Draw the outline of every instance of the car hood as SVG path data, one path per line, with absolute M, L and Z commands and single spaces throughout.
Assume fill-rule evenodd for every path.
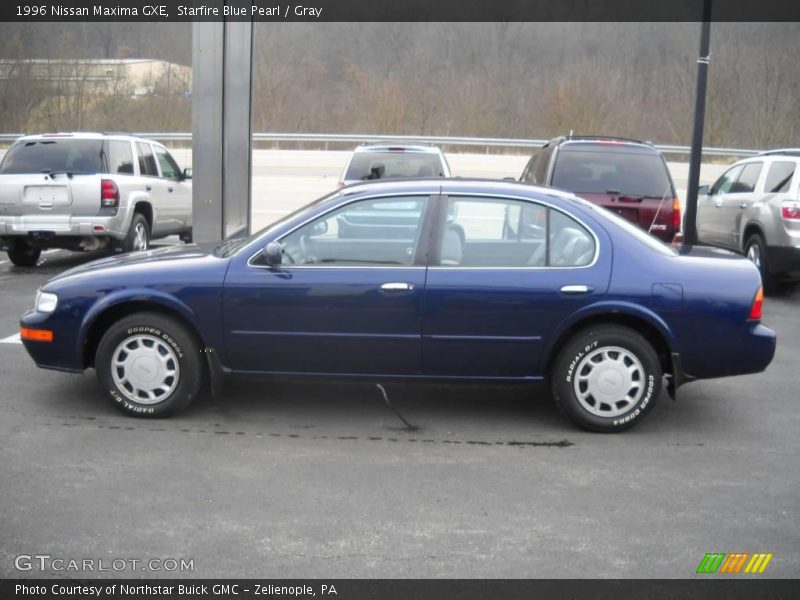
M 141 268 L 156 268 L 167 263 L 173 264 L 180 261 L 179 268 L 187 267 L 186 261 L 197 262 L 206 260 L 210 257 L 214 257 L 215 243 L 205 243 L 162 247 L 141 252 L 134 252 L 105 257 L 67 270 L 48 281 L 50 283 L 78 276 L 101 273 L 128 267 Z

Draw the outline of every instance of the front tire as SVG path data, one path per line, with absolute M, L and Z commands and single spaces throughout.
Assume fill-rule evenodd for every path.
M 613 325 L 600 325 L 583 330 L 571 338 L 557 358 L 551 373 L 552 391 L 558 407 L 577 424 L 592 432 L 618 432 L 628 429 L 640 421 L 652 408 L 660 394 L 663 374 L 659 359 L 651 344 L 642 336 L 628 327 Z
M 198 395 L 203 377 L 203 363 L 201 359 L 199 345 L 189 330 L 176 319 L 158 313 L 144 312 L 129 316 L 112 325 L 103 336 L 98 346 L 95 363 L 98 378 L 116 406 L 128 415 L 140 417 L 164 417 L 184 409 Z
M 10 260 L 15 266 L 26 267 L 31 267 L 36 266 L 41 254 L 41 248 L 34 247 L 24 239 L 15 239 L 7 251 Z
M 746 240 L 744 252 L 746 257 L 758 268 L 765 291 L 775 291 L 777 284 L 777 279 L 770 273 L 767 262 L 766 242 L 760 234 L 754 233 Z

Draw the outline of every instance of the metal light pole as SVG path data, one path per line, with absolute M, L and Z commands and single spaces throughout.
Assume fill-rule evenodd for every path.
M 704 0 L 703 9 L 703 20 L 701 32 L 700 51 L 698 61 L 698 68 L 695 111 L 688 180 L 684 230 L 684 245 L 697 244 L 697 235 L 696 222 L 699 180 L 702 155 L 708 65 L 710 61 L 710 36 L 711 8 L 712 0 Z

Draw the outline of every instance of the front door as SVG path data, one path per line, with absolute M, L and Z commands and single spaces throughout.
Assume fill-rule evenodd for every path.
M 743 168 L 742 165 L 737 165 L 725 172 L 711 187 L 708 194 L 698 198 L 697 214 L 696 223 L 699 242 L 716 245 L 728 245 L 729 235 L 726 231 L 725 217 L 723 209 L 725 198 L 732 190 Z
M 408 375 L 421 373 L 421 314 L 426 272 L 422 230 L 431 201 L 427 196 L 395 196 L 355 201 L 304 224 L 279 240 L 283 248 L 283 263 L 277 267 L 269 267 L 257 256 L 244 265 L 232 265 L 225 280 L 224 311 L 227 352 L 232 368 L 237 371 L 311 374 L 315 373 Z

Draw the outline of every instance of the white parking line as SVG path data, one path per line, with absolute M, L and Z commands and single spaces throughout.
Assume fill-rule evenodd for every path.
M 0 343 L 9 344 L 21 344 L 20 333 L 15 334 L 2 339 L 0 339 Z

